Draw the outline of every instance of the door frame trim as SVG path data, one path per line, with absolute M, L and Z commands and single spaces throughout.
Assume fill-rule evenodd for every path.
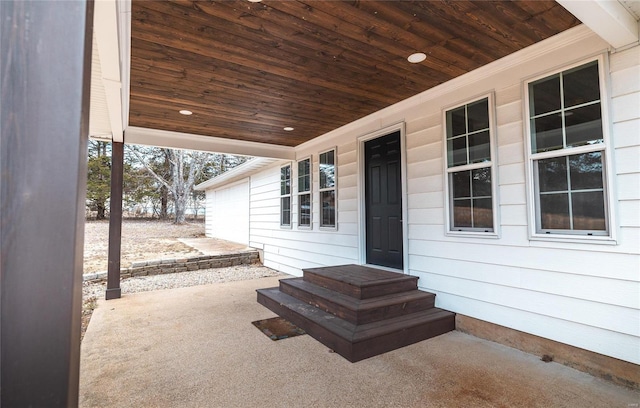
M 406 141 L 406 126 L 404 121 L 402 121 L 358 137 L 357 144 L 358 177 L 357 178 L 358 215 L 359 265 L 367 265 L 366 252 L 366 223 L 365 188 L 365 151 L 364 146 L 367 141 L 382 137 L 400 130 L 401 175 L 402 220 L 403 238 L 403 274 L 409 274 L 408 255 L 408 208 L 407 185 Z

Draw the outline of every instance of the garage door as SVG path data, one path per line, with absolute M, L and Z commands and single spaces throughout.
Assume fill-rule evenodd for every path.
M 223 239 L 248 245 L 249 241 L 249 180 L 248 178 L 237 183 L 214 190 L 207 190 L 206 231 L 206 236 Z

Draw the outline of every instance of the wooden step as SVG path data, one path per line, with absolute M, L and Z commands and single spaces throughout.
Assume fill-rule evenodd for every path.
M 356 325 L 282 292 L 277 287 L 257 290 L 258 302 L 282 317 L 292 322 L 300 327 L 313 337 L 351 362 L 355 362 L 414 343 L 440 335 L 455 329 L 455 314 L 438 308 L 434 308 L 389 319 L 361 325 Z
M 373 298 L 363 299 L 356 298 L 318 286 L 301 278 L 280 279 L 280 291 L 337 316 L 353 324 L 360 325 L 426 310 L 433 307 L 435 302 L 435 295 L 424 291 L 414 290 L 390 294 Z
M 304 269 L 303 274 L 304 280 L 322 287 L 335 291 L 360 299 L 365 299 L 417 289 L 417 277 L 402 274 L 359 265 L 345 265 L 343 266 L 338 266 Z

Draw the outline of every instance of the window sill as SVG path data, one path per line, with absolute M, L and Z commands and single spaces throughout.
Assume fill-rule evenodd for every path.
M 617 240 L 610 236 L 594 236 L 551 234 L 534 234 L 529 237 L 532 244 L 539 243 L 542 247 L 544 242 L 550 243 L 553 242 L 564 243 L 606 245 L 618 245 Z
M 498 239 L 500 238 L 498 233 L 494 231 L 490 232 L 470 231 L 453 231 L 449 230 L 445 232 L 445 236 L 454 237 L 471 238 L 494 239 Z
M 280 225 L 280 229 L 282 229 L 291 230 L 292 228 L 292 226 L 290 225 Z
M 300 230 L 312 230 L 312 226 L 299 226 L 301 225 L 297 226 L 297 229 Z
M 329 227 L 331 226 L 320 226 L 319 229 L 321 231 L 330 231 L 328 232 L 336 231 L 338 230 L 337 226 Z

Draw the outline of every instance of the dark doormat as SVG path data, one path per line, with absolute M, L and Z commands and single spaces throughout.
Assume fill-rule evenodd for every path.
M 251 322 L 255 326 L 271 339 L 275 341 L 306 334 L 305 331 L 286 320 L 280 317 L 273 318 Z

